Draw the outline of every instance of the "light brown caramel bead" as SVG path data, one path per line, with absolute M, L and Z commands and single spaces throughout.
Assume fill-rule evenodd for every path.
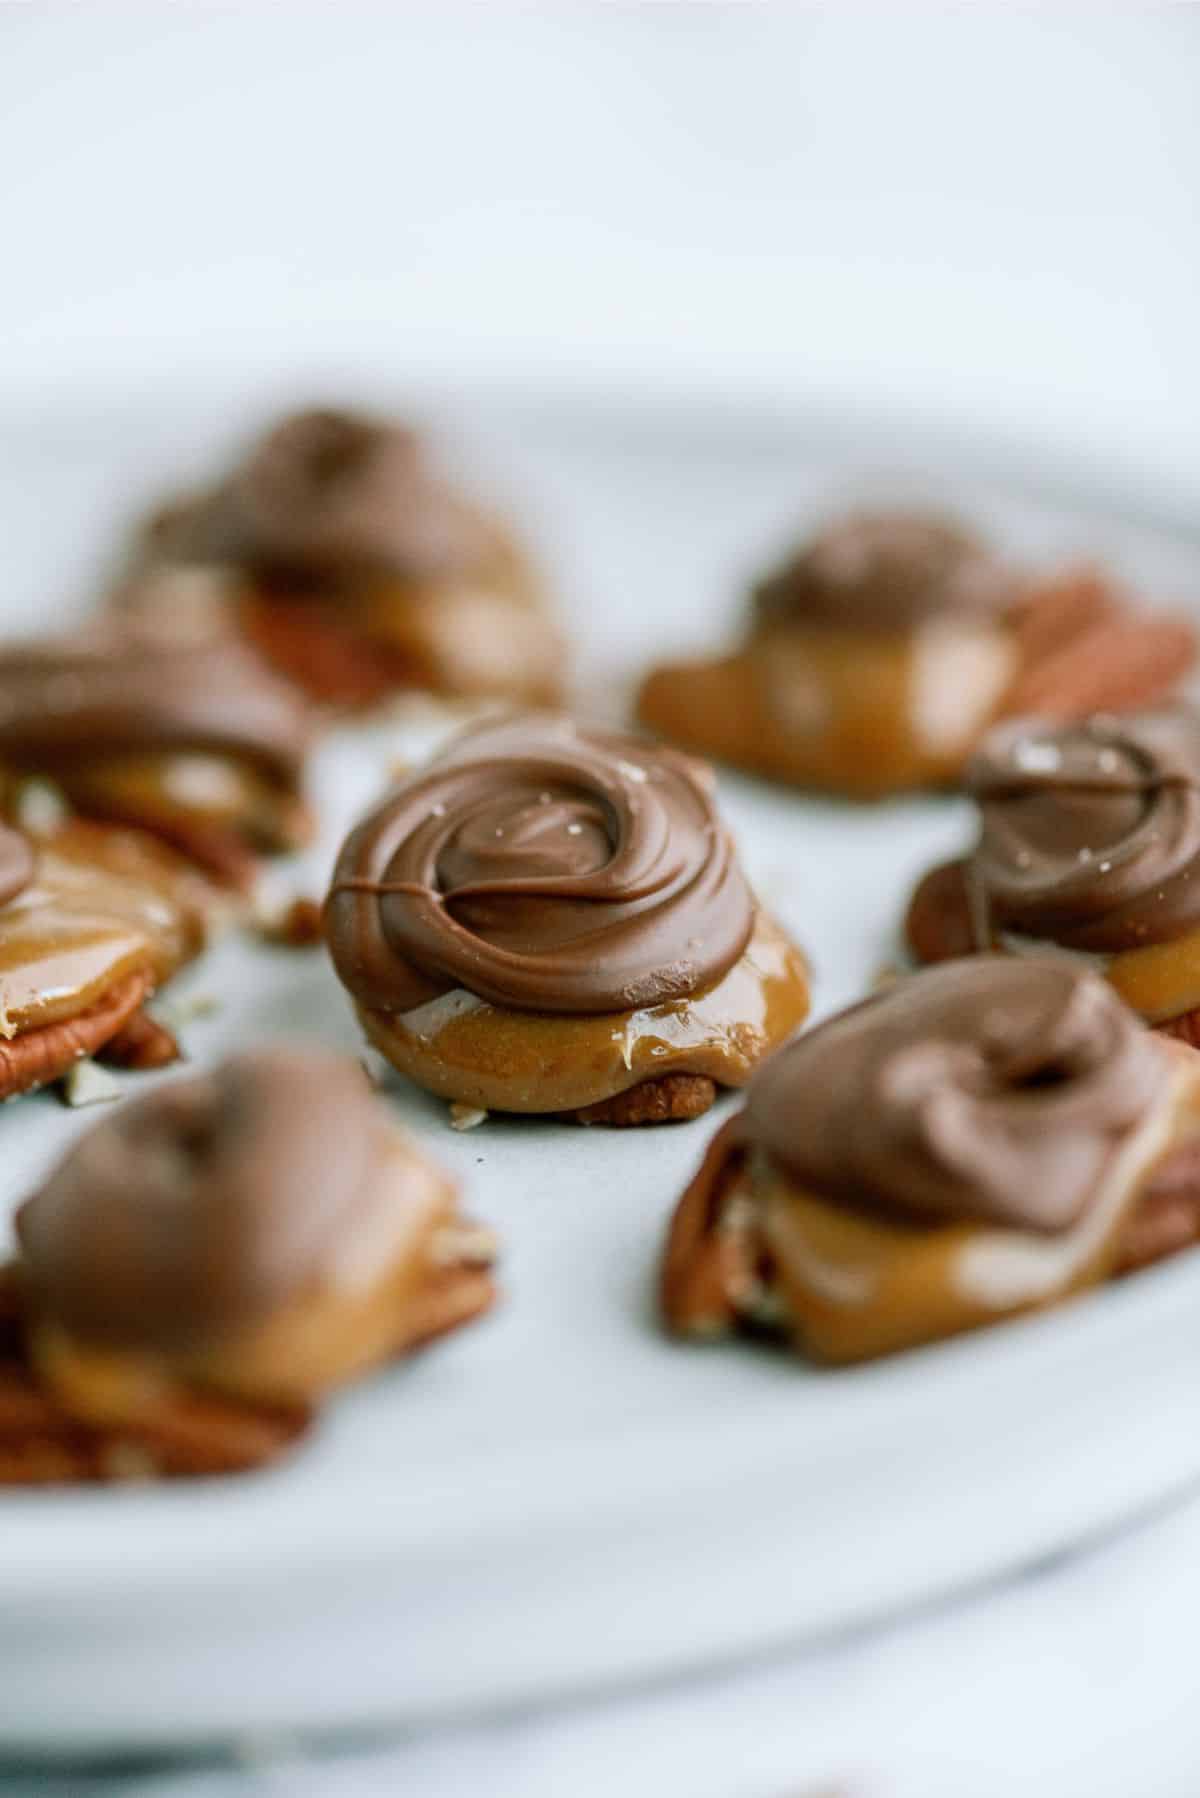
M 504 1009 L 457 990 L 405 1014 L 393 1014 L 359 1006 L 359 1016 L 372 1043 L 401 1072 L 440 1097 L 489 1110 L 530 1113 L 572 1113 L 602 1105 L 646 1081 L 677 1074 L 698 1075 L 720 1086 L 741 1087 L 760 1060 L 798 1027 L 810 1009 L 807 968 L 802 956 L 775 922 L 760 909 L 749 945 L 735 964 L 713 987 L 684 999 L 632 1012 L 570 1015 Z

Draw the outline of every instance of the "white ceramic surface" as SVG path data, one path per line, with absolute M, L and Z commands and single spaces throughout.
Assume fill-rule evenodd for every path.
M 387 1099 L 465 1179 L 472 1209 L 503 1234 L 505 1303 L 493 1318 L 346 1398 L 294 1463 L 266 1477 L 169 1489 L 4 1496 L 0 1503 L 0 1748 L 63 1752 L 206 1740 L 243 1732 L 393 1722 L 679 1670 L 864 1620 L 1056 1552 L 1200 1476 L 1195 1373 L 1200 1356 L 1200 1260 L 1188 1257 L 1053 1315 L 854 1372 L 818 1373 L 763 1351 L 678 1348 L 656 1332 L 649 1288 L 666 1214 L 717 1122 L 626 1135 L 496 1120 L 456 1136 L 436 1103 L 395 1086 Z M 506 399 L 479 395 L 462 458 L 525 509 L 554 570 L 578 644 L 584 697 L 608 692 L 613 669 L 668 645 L 716 640 L 734 613 L 736 578 L 828 504 L 868 492 L 963 503 L 1016 550 L 1041 555 L 1087 550 L 1112 558 L 1162 596 L 1200 593 L 1200 542 L 1085 499 L 1020 497 L 1029 473 L 1004 490 L 962 449 L 820 430 L 804 419 Z M 181 392 L 140 405 L 10 416 L 0 443 L 0 521 L 6 546 L 6 618 L 28 623 L 84 594 L 87 571 L 131 496 L 195 467 L 235 417 L 221 395 Z M 843 809 L 723 777 L 723 799 L 760 892 L 811 950 L 822 1012 L 852 997 L 890 953 L 895 920 L 912 876 L 961 838 L 967 820 L 953 801 Z M 198 1062 L 252 1038 L 296 1030 L 352 1047 L 356 1031 L 323 960 L 227 943 L 183 983 L 222 1001 L 185 1034 Z M 427 724 L 410 719 L 330 743 L 318 769 L 329 834 L 309 871 L 320 872 L 340 828 Z M 71 1134 L 92 1121 L 43 1095 L 4 1112 L 0 1198 L 16 1200 Z

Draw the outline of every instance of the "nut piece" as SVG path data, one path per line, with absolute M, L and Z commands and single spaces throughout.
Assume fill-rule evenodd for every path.
M 480 1126 L 489 1115 L 486 1109 L 457 1102 L 452 1102 L 449 1108 L 449 1120 L 451 1128 L 459 1132 L 464 1132 Z
M 63 1081 L 63 1095 L 67 1105 L 74 1108 L 100 1103 L 110 1103 L 121 1095 L 121 1084 L 111 1073 L 89 1058 L 84 1058 L 77 1061 L 66 1074 Z
M 960 859 L 934 867 L 921 879 L 910 901 L 904 927 L 905 942 L 915 959 L 924 966 L 952 958 L 971 954 L 978 948 L 972 927 L 965 877 L 965 862 Z
M 173 1032 L 142 1008 L 130 1016 L 117 1032 L 97 1053 L 97 1058 L 107 1064 L 135 1071 L 148 1071 L 169 1065 L 181 1057 L 179 1045 Z
M 618 1127 L 689 1121 L 704 1114 L 716 1100 L 716 1083 L 708 1076 L 684 1073 L 673 1073 L 642 1082 L 612 1097 L 567 1114 L 582 1124 L 602 1124 Z
M 279 913 L 264 916 L 259 920 L 258 931 L 263 940 L 280 947 L 299 949 L 317 947 L 323 942 L 323 917 L 321 904 L 309 896 L 297 896 Z
M 74 1018 L 43 1026 L 0 1043 L 0 1098 L 8 1098 L 57 1081 L 87 1057 L 93 1055 L 116 1034 L 142 1003 L 148 989 L 148 976 L 138 971 L 125 979 L 90 1010 Z

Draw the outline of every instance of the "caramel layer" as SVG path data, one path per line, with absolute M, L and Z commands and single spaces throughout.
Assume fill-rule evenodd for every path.
M 666 738 L 767 777 L 867 798 L 947 781 L 959 772 L 968 750 L 996 706 L 1011 673 L 1015 652 L 1008 634 L 999 626 L 932 628 L 909 636 L 793 628 L 762 631 L 741 653 L 719 660 L 662 666 L 651 673 L 638 696 L 638 719 Z
M 930 1228 L 850 1211 L 797 1189 L 758 1159 L 747 1177 L 789 1331 L 808 1354 L 826 1362 L 847 1363 L 896 1352 L 1053 1304 L 1108 1277 L 1116 1264 L 1124 1232 L 1155 1170 L 1164 1158 L 1200 1132 L 1200 1064 L 1179 1067 L 1170 1099 L 1123 1148 L 1083 1217 L 1072 1228 L 1050 1235 L 958 1223 Z
M 759 1061 L 798 1027 L 810 1009 L 808 975 L 804 958 L 775 921 L 759 909 L 750 942 L 738 961 L 713 987 L 682 1000 L 630 1012 L 572 1015 L 509 1011 L 457 990 L 403 1015 L 359 1007 L 359 1015 L 371 1040 L 398 1070 L 440 1097 L 493 1110 L 529 1113 L 568 1111 L 597 1103 L 650 1078 L 673 1072 L 703 1073 L 724 1086 L 742 1087 Z

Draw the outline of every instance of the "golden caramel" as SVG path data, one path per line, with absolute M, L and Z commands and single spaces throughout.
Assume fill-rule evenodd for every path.
M 36 874 L 28 887 L 0 912 L 0 1033 L 6 1038 L 78 1015 L 136 970 L 145 970 L 154 983 L 166 978 L 201 945 L 204 927 L 200 909 L 187 901 L 164 860 L 126 834 L 70 829 L 40 847 Z
M 1052 1233 L 998 1229 L 965 1222 L 930 1227 L 852 1211 L 801 1191 L 760 1160 L 752 1162 L 742 1180 L 752 1196 L 787 1328 L 805 1352 L 822 1361 L 848 1363 L 903 1350 L 1053 1303 L 1106 1279 L 1116 1262 L 1122 1233 L 1162 1156 L 1200 1135 L 1200 1061 L 1192 1065 L 1191 1051 L 1175 1051 L 1177 1067 L 1172 1102 L 1158 1110 L 1118 1155 L 1092 1205 L 1074 1227 Z
M 948 781 L 958 773 L 968 749 L 998 704 L 1016 661 L 1010 634 L 1000 626 L 934 626 L 909 634 L 786 627 L 762 631 L 740 652 L 726 659 L 660 667 L 646 679 L 638 699 L 638 719 L 667 739 L 769 777 L 866 798 Z
M 456 1193 L 452 1182 L 420 1157 L 407 1140 L 398 1135 L 378 1177 L 403 1187 L 405 1203 L 394 1210 L 395 1228 L 387 1244 L 347 1241 L 340 1263 L 316 1286 L 259 1322 L 223 1335 L 193 1351 L 165 1355 L 145 1350 L 111 1350 L 77 1340 L 57 1321 L 42 1318 L 30 1331 L 29 1352 L 34 1370 L 70 1414 L 97 1426 L 152 1416 L 156 1408 L 170 1403 L 179 1384 L 255 1403 L 306 1403 L 349 1381 L 408 1345 L 420 1333 L 406 1324 L 421 1319 L 421 1297 L 443 1266 L 442 1239 L 449 1255 L 464 1227 L 455 1221 Z
M 1175 939 L 1121 952 L 1110 959 L 1105 968 L 1106 977 L 1130 1006 L 1152 1022 L 1160 1022 L 1186 1013 L 1200 1005 L 1200 928 Z
M 360 1005 L 358 1013 L 371 1040 L 397 1069 L 436 1095 L 491 1110 L 534 1113 L 573 1111 L 619 1094 L 643 1081 L 679 1071 L 707 1075 L 722 1086 L 742 1087 L 759 1061 L 798 1027 L 810 1008 L 806 961 L 774 920 L 759 909 L 752 938 L 737 963 L 709 989 L 669 1003 L 628 1012 L 572 1015 L 503 1009 L 458 989 L 411 1012 L 394 1015 Z

